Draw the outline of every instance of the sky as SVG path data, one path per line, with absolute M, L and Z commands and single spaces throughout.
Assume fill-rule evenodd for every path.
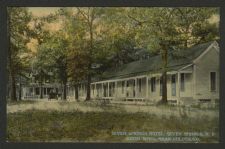
M 59 8 L 60 7 L 29 7 L 28 10 L 29 11 L 35 16 L 38 17 L 46 16 L 57 11 Z
M 41 17 L 46 16 L 52 13 L 54 13 L 60 8 L 58 7 L 28 7 L 28 11 L 32 13 L 33 16 L 37 17 Z M 37 48 L 37 44 L 38 44 L 37 40 L 33 39 L 31 39 L 31 40 L 27 45 L 29 49 L 30 49 L 34 52 L 36 52 Z M 51 30 L 58 30 L 60 28 L 60 24 L 52 23 L 49 24 L 45 26 Z

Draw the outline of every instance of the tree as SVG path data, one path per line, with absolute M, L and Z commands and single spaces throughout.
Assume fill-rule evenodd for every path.
M 29 42 L 31 35 L 32 32 L 30 28 L 29 29 L 29 24 L 31 20 L 31 14 L 29 13 L 28 12 L 26 8 L 20 7 L 9 7 L 8 10 L 8 32 L 9 40 L 8 61 L 8 67 L 10 87 L 10 99 L 13 101 L 17 101 L 16 92 L 16 81 L 18 76 L 24 75 L 24 71 L 25 72 L 27 67 L 26 63 L 24 63 L 29 56 L 27 55 L 28 51 L 26 44 Z M 21 88 L 20 91 L 21 93 Z
M 36 65 L 36 69 L 40 70 L 40 75 L 41 77 L 43 73 L 41 73 L 44 69 L 46 73 L 47 72 L 54 72 L 54 75 L 56 75 L 56 79 L 60 81 L 63 85 L 63 99 L 66 100 L 67 94 L 66 96 L 67 88 L 68 77 L 67 70 L 67 54 L 68 42 L 65 38 L 65 36 L 61 31 L 57 31 L 59 32 L 52 33 L 49 38 L 44 40 L 41 45 L 39 45 L 37 56 Z M 43 82 L 43 79 L 41 79 L 41 82 Z
M 101 8 L 76 8 L 75 10 L 71 9 L 72 10 L 68 11 L 70 9 L 62 9 L 60 10 L 60 14 L 67 18 L 64 19 L 66 20 L 70 20 L 71 22 L 75 27 L 71 26 L 66 29 L 70 29 L 74 31 L 77 31 L 79 33 L 72 35 L 67 30 L 67 36 L 72 37 L 76 34 L 78 38 L 74 37 L 79 41 L 76 41 L 72 39 L 70 40 L 74 43 L 76 43 L 76 45 L 72 44 L 77 48 L 71 48 L 78 52 L 72 52 L 75 54 L 74 57 L 77 57 L 77 54 L 80 54 L 86 58 L 83 66 L 83 70 L 84 70 L 87 82 L 86 84 L 87 90 L 87 94 L 86 99 L 87 101 L 91 99 L 90 89 L 91 77 L 93 73 L 92 66 L 92 64 L 95 62 L 94 57 L 94 53 L 97 51 L 93 51 L 96 49 L 96 42 L 98 37 L 97 32 L 98 27 L 102 24 L 100 24 L 100 19 L 103 15 L 103 9 Z M 74 20 L 76 23 L 74 25 Z M 78 69 L 74 67 L 73 69 Z M 74 75 L 76 74 L 75 72 Z
M 130 13 L 128 13 L 128 17 L 133 21 L 137 31 L 137 42 L 140 43 L 152 51 L 156 51 L 160 53 L 162 61 L 162 103 L 167 103 L 167 84 L 166 86 L 167 78 L 168 51 L 168 50 L 175 48 L 185 48 L 192 45 L 214 39 L 219 36 L 218 35 L 215 30 L 218 30 L 208 23 L 208 19 L 218 10 L 211 8 L 148 8 L 139 9 L 135 8 L 130 10 Z M 209 32 L 209 28 L 214 29 L 214 32 Z
M 70 82 L 72 82 L 74 86 L 75 90 L 75 100 L 79 101 L 78 88 L 79 84 L 85 80 L 88 73 L 88 66 L 89 62 L 87 61 L 89 57 L 88 54 L 89 54 L 87 48 L 89 48 L 87 43 L 85 26 L 83 26 L 83 22 L 78 19 L 80 18 L 78 18 L 72 14 L 73 10 L 64 8 L 60 10 L 60 14 L 64 16 L 64 22 L 63 26 L 65 29 L 65 33 L 69 42 L 68 50 L 68 54 L 67 56 L 68 60 L 67 71 Z
M 117 67 L 118 62 L 114 62 L 119 60 L 120 64 L 127 63 L 133 60 L 130 55 L 130 53 L 134 53 L 133 47 L 134 43 L 133 41 L 134 33 L 129 31 L 125 21 L 123 20 L 122 13 L 125 9 L 113 8 L 109 8 L 105 9 L 101 8 L 78 8 L 74 10 L 70 8 L 65 8 L 60 10 L 60 14 L 64 17 L 65 21 L 63 26 L 71 44 L 70 48 L 69 53 L 70 60 L 68 69 L 71 78 L 75 84 L 78 84 L 79 80 L 82 79 L 86 80 L 87 92 L 87 96 L 86 100 L 90 100 L 90 88 L 91 76 L 95 76 L 100 74 L 99 71 L 103 72 L 106 68 L 111 67 Z M 96 69 L 92 66 L 101 66 L 101 69 Z M 77 85 L 75 85 L 76 93 L 77 91 Z M 87 76 L 87 79 L 84 79 L 83 76 Z M 76 99 L 78 98 L 76 95 Z
M 208 23 L 208 18 L 218 11 L 213 9 L 201 8 L 62 8 L 55 14 L 43 19 L 49 21 L 60 19 L 63 25 L 61 31 L 56 34 L 52 34 L 49 38 L 39 38 L 41 49 L 47 52 L 52 51 L 51 56 L 54 57 L 51 61 L 57 66 L 58 74 L 61 74 L 61 82 L 64 77 L 64 88 L 68 79 L 74 83 L 76 91 L 76 99 L 78 98 L 77 93 L 77 84 L 82 80 L 86 80 L 87 92 L 86 100 L 90 100 L 90 85 L 92 76 L 96 76 L 102 74 L 93 69 L 93 66 L 101 66 L 100 72 L 103 72 L 109 67 L 113 68 L 126 63 L 136 60 L 135 55 L 137 49 L 146 48 L 151 52 L 158 53 L 161 55 L 162 62 L 161 66 L 162 70 L 163 90 L 162 102 L 167 103 L 167 90 L 166 85 L 167 77 L 168 49 L 185 48 L 195 44 L 207 41 L 218 37 L 216 25 Z M 46 34 L 40 33 L 41 37 Z

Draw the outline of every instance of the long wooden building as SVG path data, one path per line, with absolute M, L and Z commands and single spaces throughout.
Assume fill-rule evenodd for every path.
M 219 96 L 219 44 L 215 41 L 201 44 L 183 50 L 171 51 L 168 54 L 167 81 L 167 91 L 168 101 L 175 103 L 182 104 L 197 102 L 218 102 Z M 149 58 L 136 61 L 124 65 L 114 70 L 104 73 L 102 80 L 91 82 L 91 99 L 104 99 L 112 101 L 133 101 L 156 102 L 160 101 L 162 97 L 162 78 L 161 80 L 162 61 L 160 55 L 147 57 Z M 31 96 L 34 95 L 38 96 L 39 92 L 37 86 L 33 85 L 24 87 L 23 94 L 25 99 L 27 95 Z M 79 87 L 79 99 L 86 99 L 86 83 L 81 83 Z M 73 86 L 68 85 L 67 93 L 69 98 L 75 99 L 75 91 Z M 45 88 L 44 96 L 49 93 L 49 88 L 59 90 L 58 84 L 53 86 L 48 84 Z

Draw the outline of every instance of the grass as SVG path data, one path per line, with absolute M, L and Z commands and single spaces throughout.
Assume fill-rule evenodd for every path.
M 26 104 L 33 104 L 37 101 L 33 100 L 23 100 L 19 101 L 7 101 L 7 105 L 13 105 Z
M 217 134 L 214 136 L 200 137 L 200 142 L 218 142 L 218 119 L 210 119 L 207 117 L 203 117 L 199 119 L 184 118 L 178 119 L 174 116 L 166 117 L 157 117 L 159 116 L 139 112 L 132 114 L 124 112 L 119 112 L 115 113 L 111 112 L 83 112 L 75 111 L 71 112 L 53 111 L 33 110 L 24 112 L 20 112 L 8 114 L 7 135 L 7 140 L 12 142 L 23 141 L 21 142 L 36 141 L 62 141 L 85 142 L 131 142 L 126 140 L 126 136 L 120 136 L 112 135 L 112 132 L 155 132 L 159 131 L 182 132 L 213 132 Z M 132 141 L 135 142 L 145 142 L 142 140 L 140 141 Z

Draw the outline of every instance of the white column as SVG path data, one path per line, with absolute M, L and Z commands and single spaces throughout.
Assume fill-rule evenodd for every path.
M 117 97 L 117 89 L 118 91 L 117 86 L 117 81 L 115 81 L 115 86 L 114 93 L 114 97 Z
M 103 83 L 101 83 L 101 88 L 102 86 L 101 92 L 103 98 L 104 96 L 104 90 Z
M 138 82 L 136 77 L 135 79 L 135 98 L 139 97 L 138 96 Z
M 178 89 L 177 93 L 178 99 L 178 104 L 180 104 L 180 72 L 178 71 L 177 75 L 178 73 Z
M 108 84 L 108 92 L 107 96 L 109 97 L 109 81 Z
M 34 97 L 35 94 L 35 89 L 34 86 L 32 91 L 34 91 L 32 93 Z
M 149 96 L 148 93 L 149 89 L 148 84 L 148 76 L 146 76 L 146 98 L 147 100 Z
M 95 84 L 94 87 L 94 95 L 96 98 L 97 92 L 97 84 Z

